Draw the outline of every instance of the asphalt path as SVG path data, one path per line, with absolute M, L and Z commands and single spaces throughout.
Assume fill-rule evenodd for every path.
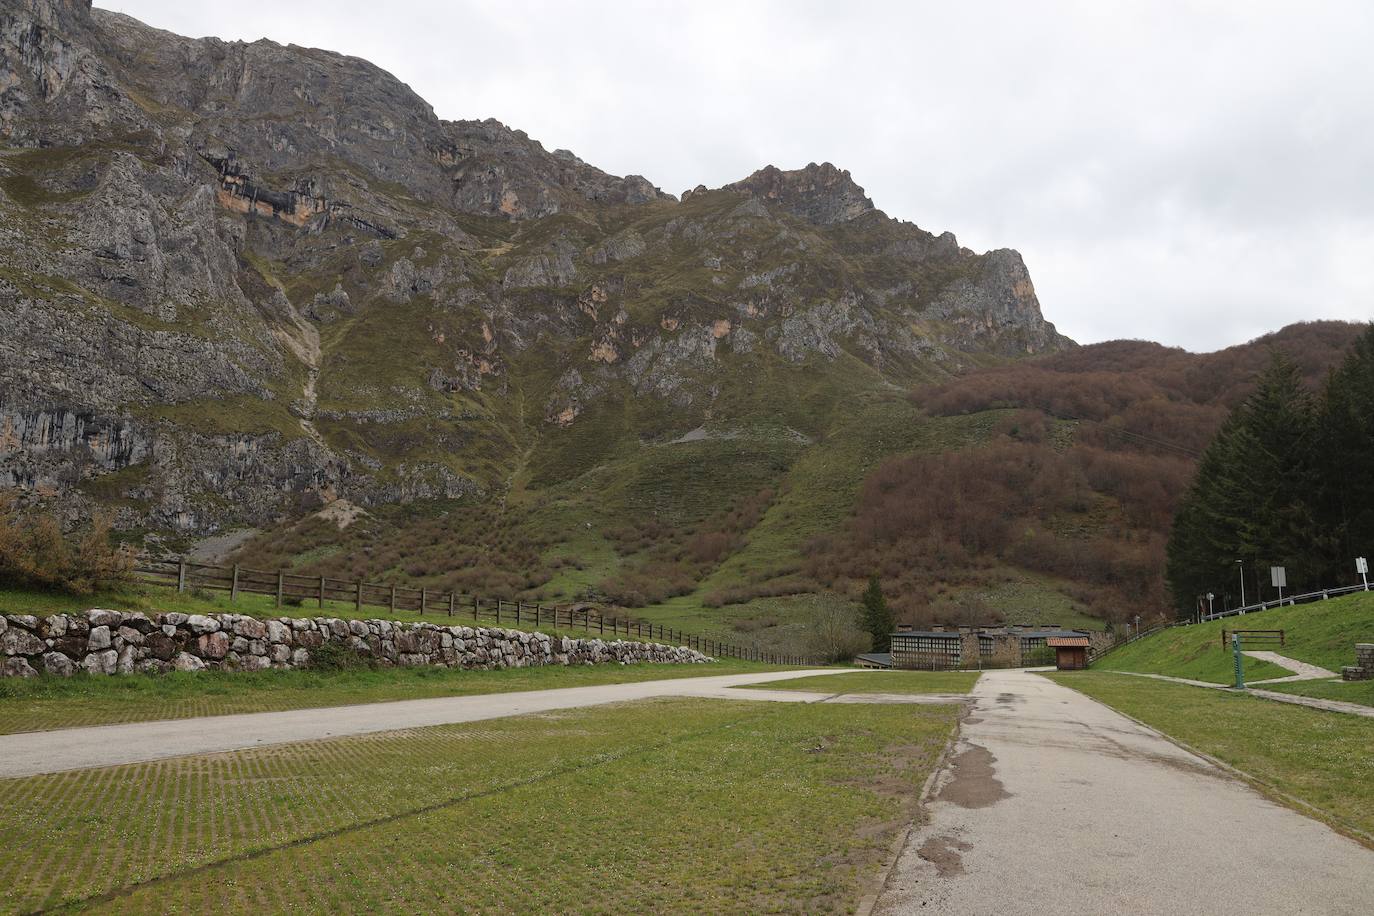
M 1374 911 L 1374 851 L 1314 820 L 1269 800 L 1223 770 L 1080 693 L 1023 670 L 986 672 L 973 690 L 975 700 L 949 762 L 932 787 L 928 821 L 911 832 L 874 910 L 882 914 L 1164 914 L 1186 916 L 1238 912 L 1249 914 L 1368 914 Z
M 840 695 L 823 692 L 823 676 L 818 679 L 818 692 L 738 688 L 813 675 L 818 676 L 860 670 L 830 668 L 686 678 L 570 688 L 422 699 L 273 712 L 176 719 L 6 735 L 0 737 L 0 779 L 201 754 L 215 753 L 278 744 L 440 725 L 662 697 L 702 697 L 740 701 L 940 703 L 962 702 L 964 695 Z

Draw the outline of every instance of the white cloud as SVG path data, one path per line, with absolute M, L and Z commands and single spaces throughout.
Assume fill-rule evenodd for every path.
M 1374 316 L 1374 119 L 1374 5 L 1362 2 L 1024 3 L 798 2 L 794 0 L 570 3 L 527 0 L 393 0 L 385 4 L 347 0 L 239 0 L 231 5 L 159 0 L 102 0 L 100 4 L 178 33 L 311 45 L 368 58 L 406 81 L 446 118 L 496 118 L 616 174 L 642 173 L 674 194 L 699 183 L 718 187 L 770 162 L 786 169 L 825 159 L 849 169 L 883 210 L 937 232 L 952 229 L 969 248 L 1016 247 L 1026 256 L 1048 317 L 1080 341 L 1136 336 L 1203 350 L 1235 343 L 1298 319 Z

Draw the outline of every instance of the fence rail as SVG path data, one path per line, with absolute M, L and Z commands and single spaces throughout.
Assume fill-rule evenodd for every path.
M 327 602 L 351 604 L 359 615 L 368 607 L 443 617 L 494 621 L 497 626 L 574 629 L 601 636 L 659 640 L 692 648 L 710 656 L 788 665 L 815 664 L 815 660 L 803 656 L 765 651 L 757 647 L 734 644 L 629 617 L 614 617 L 581 605 L 546 605 L 396 585 L 343 580 L 322 576 L 306 576 L 281 570 L 275 572 L 200 563 L 181 558 L 154 560 L 144 558 L 134 567 L 140 581 L 176 588 L 179 593 L 194 589 L 228 591 L 232 602 L 241 593 L 273 596 L 278 608 L 314 600 L 322 610 Z
M 1368 586 L 1360 584 L 1349 586 L 1323 589 L 1298 595 L 1288 596 L 1268 602 L 1262 602 L 1224 611 L 1201 615 L 1200 621 L 1208 621 L 1222 619 L 1227 617 L 1259 612 L 1277 607 L 1306 603 L 1361 591 L 1368 591 Z
M 1095 653 L 1090 647 L 1088 660 L 1090 665 L 1117 649 L 1153 635 L 1160 631 L 1181 625 L 1186 625 L 1187 621 L 1173 621 L 1159 624 L 1142 632 L 1138 632 L 1134 635 L 1114 642 L 1109 646 Z
M 1222 619 L 1229 617 L 1259 612 L 1277 607 L 1308 603 L 1357 592 L 1370 590 L 1368 586 L 1360 584 L 1319 590 L 1292 596 L 1287 596 L 1280 600 L 1258 603 L 1215 613 L 1202 615 L 1195 620 L 1199 623 Z M 1194 619 L 1183 619 L 1161 624 L 1127 639 L 1119 641 L 1097 653 L 1090 652 L 1090 663 L 1095 662 L 1104 656 L 1124 646 L 1163 630 L 1178 626 L 1187 626 L 1194 623 Z M 1282 631 L 1249 631 L 1253 632 L 1274 632 L 1282 634 Z M 1279 639 L 1282 646 L 1282 635 Z

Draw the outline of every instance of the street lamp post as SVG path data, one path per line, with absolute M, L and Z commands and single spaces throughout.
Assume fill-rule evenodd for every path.
M 1239 570 L 1239 574 L 1241 594 L 1241 613 L 1244 613 L 1243 609 L 1246 605 L 1243 559 L 1238 559 L 1234 561 L 1238 566 Z

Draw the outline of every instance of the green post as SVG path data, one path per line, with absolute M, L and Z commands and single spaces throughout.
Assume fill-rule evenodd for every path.
M 1232 636 L 1232 645 L 1234 662 L 1235 688 L 1239 690 L 1245 689 L 1243 666 L 1243 656 L 1241 650 L 1241 642 L 1238 634 Z

